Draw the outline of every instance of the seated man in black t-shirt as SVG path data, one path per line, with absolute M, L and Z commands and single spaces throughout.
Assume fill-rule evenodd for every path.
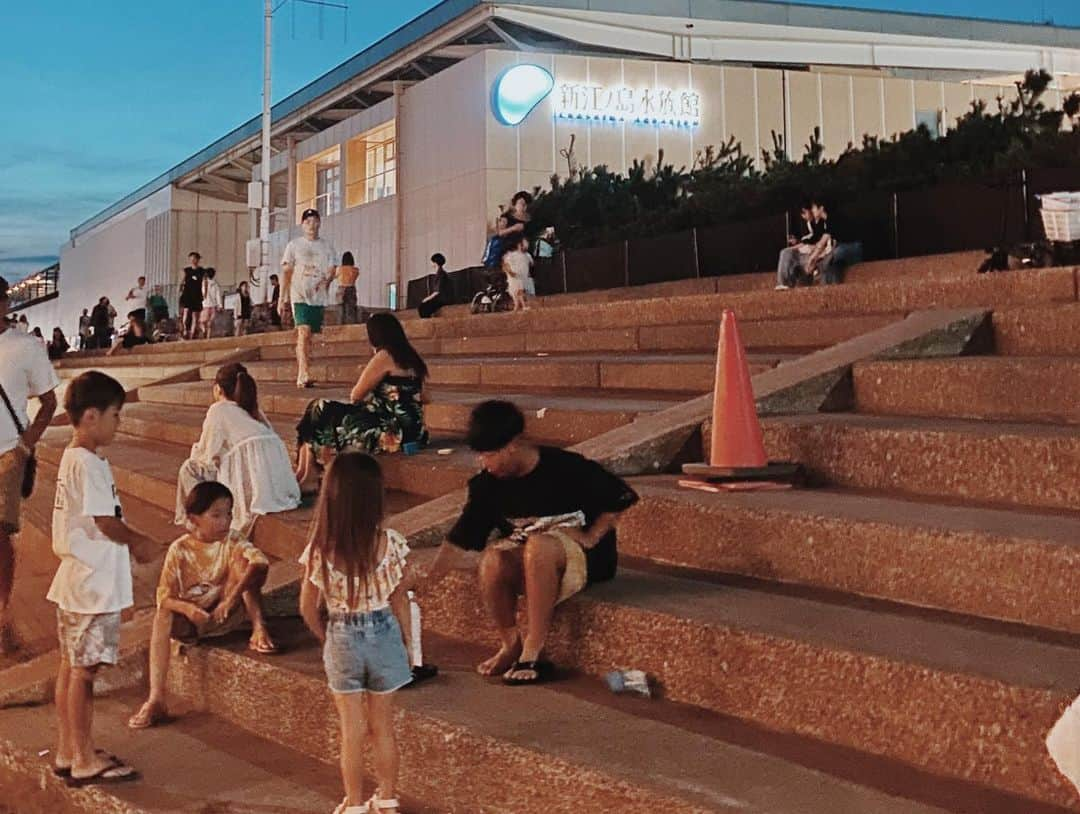
M 484 470 L 469 481 L 468 501 L 433 563 L 428 579 L 436 580 L 452 567 L 455 549 L 483 551 L 478 573 L 483 600 L 497 627 L 502 644 L 500 651 L 477 667 L 482 675 L 502 675 L 506 684 L 532 684 L 542 679 L 540 658 L 556 605 L 597 582 L 613 579 L 617 565 L 615 526 L 619 514 L 637 501 L 637 494 L 622 480 L 578 454 L 551 447 L 534 445 L 523 439 L 524 417 L 515 405 L 502 401 L 488 401 L 476 406 L 471 416 L 466 440 L 477 453 Z M 516 625 L 517 596 L 525 596 L 528 622 L 523 638 Z M 494 531 L 499 539 L 487 544 Z

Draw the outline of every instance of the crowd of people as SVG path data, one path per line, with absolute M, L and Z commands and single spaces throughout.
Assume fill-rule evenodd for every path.
M 305 492 L 318 500 L 302 557 L 301 614 L 323 647 L 327 681 L 341 716 L 345 797 L 338 812 L 398 811 L 393 693 L 413 680 L 405 592 L 427 590 L 450 571 L 471 566 L 462 551 L 479 551 L 480 595 L 498 629 L 502 645 L 476 668 L 511 685 L 541 682 L 550 670 L 541 657 L 551 619 L 560 602 L 616 574 L 616 518 L 637 499 L 629 485 L 580 455 L 526 441 L 522 411 L 507 401 L 484 401 L 471 414 L 466 439 L 483 469 L 470 481 L 466 504 L 426 573 L 411 563 L 406 538 L 384 524 L 384 482 L 377 457 L 427 443 L 423 392 L 428 368 L 394 315 L 382 312 L 366 322 L 373 353 L 345 403 L 314 399 L 296 424 L 299 452 L 294 469 L 283 442 L 259 406 L 257 384 L 245 366 L 234 362 L 219 369 L 199 440 L 177 474 L 176 522 L 184 531 L 164 552 L 150 641 L 149 693 L 128 723 L 135 730 L 167 721 L 166 687 L 172 638 L 193 643 L 250 625 L 249 648 L 269 656 L 279 651 L 261 602 L 270 560 L 251 542 L 260 517 L 298 508 Z M 52 538 L 60 563 L 47 597 L 56 604 L 60 661 L 56 685 L 58 740 L 53 770 L 73 786 L 132 781 L 139 773 L 128 762 L 95 749 L 91 728 L 95 674 L 118 661 L 122 612 L 133 604 L 131 561 L 156 561 L 164 541 L 151 539 L 127 522 L 104 451 L 115 437 L 125 399 L 124 386 L 101 371 L 87 371 L 69 382 L 63 405 L 74 431 L 58 467 Z M 18 529 L 20 500 L 29 493 L 25 478 L 35 445 L 55 414 L 57 378 L 40 342 L 5 324 L 0 334 L 0 383 L 13 408 L 0 422 L 0 626 L 5 647 L 13 646 L 8 606 L 15 569 L 10 537 Z M 285 252 L 281 302 L 291 305 L 297 325 L 318 328 L 321 318 L 313 296 L 327 281 L 337 260 L 311 229 Z M 362 793 L 364 736 L 370 736 L 378 785 L 373 798 Z M 519 631 L 514 609 L 520 595 L 528 608 L 528 623 Z M 33 422 L 26 417 L 30 399 L 42 402 Z M 0 317 L 7 309 L 6 285 L 0 281 Z

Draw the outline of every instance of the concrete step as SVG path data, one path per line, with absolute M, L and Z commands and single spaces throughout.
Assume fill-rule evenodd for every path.
M 949 359 L 867 362 L 854 367 L 855 404 L 858 411 L 871 414 L 966 418 L 1070 424 L 1080 423 L 1080 357 L 965 357 Z
M 1080 438 L 1072 427 L 1025 423 L 985 422 L 943 418 L 889 417 L 849 414 L 820 414 L 766 419 L 763 424 L 767 452 L 771 459 L 799 461 L 807 467 L 813 483 L 905 495 L 921 495 L 966 503 L 1071 510 L 1080 505 Z
M 713 494 L 678 488 L 675 476 L 637 478 L 632 482 L 643 499 L 619 521 L 619 546 L 623 555 L 689 568 L 807 586 L 1080 634 L 1080 613 L 1073 598 L 1080 592 L 1080 577 L 1073 566 L 1080 537 L 1080 515 L 977 508 L 835 489 Z
M 697 394 L 710 391 L 715 383 L 715 354 L 632 354 L 604 356 L 594 354 L 565 356 L 515 356 L 491 358 L 463 357 L 428 357 L 429 375 L 428 384 L 435 386 L 473 386 L 528 388 L 571 388 L 662 391 Z M 354 384 L 368 357 L 341 356 L 327 357 L 315 356 L 310 374 L 319 382 Z M 295 382 L 296 366 L 293 360 L 247 363 L 249 370 L 258 382 Z M 749 354 L 748 358 L 752 375 L 773 368 L 786 356 Z M 215 364 L 200 368 L 203 380 L 213 380 L 218 368 Z
M 47 770 L 55 744 L 55 714 L 53 705 L 7 709 L 0 717 L 0 740 L 12 743 L 22 753 L 6 759 L 10 777 L 0 777 L 0 785 L 18 807 L 12 811 L 126 812 L 130 814 L 178 814 L 182 812 L 287 812 L 299 814 L 326 814 L 342 799 L 341 775 L 329 763 L 281 745 L 270 738 L 260 737 L 210 713 L 177 706 L 179 717 L 168 725 L 138 732 L 127 729 L 126 720 L 145 698 L 134 689 L 98 697 L 95 702 L 94 733 L 98 746 L 127 759 L 142 774 L 139 782 L 98 786 L 92 793 L 71 791 Z M 437 810 L 413 804 L 403 809 L 410 814 Z M 16 778 L 12 765 L 24 776 Z
M 437 800 L 440 812 L 559 812 L 641 810 L 684 812 L 758 811 L 782 814 L 829 811 L 839 814 L 943 811 L 931 802 L 914 801 L 829 773 L 841 760 L 822 765 L 822 748 L 801 740 L 796 746 L 761 731 L 748 735 L 714 715 L 686 711 L 664 701 L 642 702 L 609 696 L 593 682 L 570 677 L 551 688 L 531 688 L 526 700 L 520 691 L 483 680 L 470 669 L 477 651 L 460 643 L 429 638 L 427 651 L 441 668 L 439 678 L 395 696 L 402 709 L 397 730 L 402 758 L 401 788 L 423 799 Z M 335 752 L 336 721 L 316 644 L 306 633 L 282 629 L 279 634 L 290 650 L 277 659 L 258 659 L 235 646 L 191 649 L 173 678 L 174 691 L 258 734 L 327 761 Z M 978 800 L 991 812 L 1017 800 L 927 777 L 917 790 L 929 798 Z M 880 782 L 898 768 L 884 761 L 852 755 L 845 769 Z M 248 701 L 252 692 L 285 700 L 279 716 L 267 716 Z M 491 783 L 491 777 L 513 777 L 513 783 Z
M 936 308 L 1027 306 L 1063 302 L 1076 303 L 1076 280 L 1073 268 L 1031 270 L 1019 275 L 975 275 L 967 277 L 889 280 L 880 285 L 822 286 L 784 291 L 748 291 L 566 306 L 554 309 L 538 309 L 520 313 L 487 314 L 467 317 L 424 320 L 433 325 L 436 337 L 473 337 L 518 334 L 524 335 L 579 330 L 584 326 L 594 330 L 651 326 L 710 323 L 717 320 L 724 309 L 734 310 L 741 322 L 824 317 L 902 314 L 921 309 Z
M 575 390 L 572 396 L 561 390 L 550 393 L 476 387 L 468 390 L 433 388 L 428 392 L 429 403 L 425 405 L 425 423 L 435 437 L 461 435 L 465 430 L 470 412 L 477 403 L 489 398 L 507 398 L 515 402 L 526 414 L 526 433 L 536 441 L 557 445 L 571 445 L 631 422 L 640 414 L 654 412 L 670 406 L 681 397 L 677 394 L 623 391 Z M 311 399 L 318 398 L 348 399 L 349 388 L 331 385 L 302 390 L 286 383 L 266 383 L 259 386 L 260 405 L 268 414 L 291 418 L 294 427 Z M 193 386 L 185 384 L 140 388 L 139 400 L 144 403 L 208 407 L 213 397 L 207 384 Z
M 1036 305 L 1025 307 L 1011 307 L 995 309 L 993 316 L 993 324 L 996 350 L 999 354 L 1027 356 L 1080 355 L 1080 304 L 1059 303 L 1052 305 Z
M 58 377 L 63 381 L 72 379 L 89 370 L 103 370 L 113 377 L 122 382 L 134 380 L 155 381 L 172 377 L 186 372 L 196 367 L 198 363 L 192 364 L 161 365 L 153 364 L 136 364 L 114 365 L 103 367 L 64 367 L 57 370 Z
M 1043 744 L 1046 731 L 1073 696 L 1080 659 L 1080 639 L 1066 636 L 1048 640 L 1014 627 L 941 614 L 907 611 L 885 603 L 763 586 L 750 588 L 723 581 L 703 581 L 623 569 L 617 578 L 568 601 L 557 611 L 546 652 L 556 663 L 599 676 L 612 669 L 634 667 L 655 675 L 665 697 L 770 728 L 897 760 L 929 772 L 962 779 L 1063 806 L 1080 807 L 1080 800 L 1052 766 Z M 425 620 L 435 632 L 496 647 L 497 636 L 481 607 L 473 580 L 457 577 L 424 594 Z

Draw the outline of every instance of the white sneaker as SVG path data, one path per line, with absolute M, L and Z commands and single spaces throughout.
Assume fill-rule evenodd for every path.
M 788 290 L 791 288 L 787 285 L 783 284 L 779 284 L 775 286 L 775 290 L 779 291 L 784 290 Z

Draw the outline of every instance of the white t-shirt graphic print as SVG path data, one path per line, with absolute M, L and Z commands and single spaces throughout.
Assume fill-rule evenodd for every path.
M 69 447 L 64 452 L 59 467 L 52 523 L 52 549 L 61 560 L 47 597 L 65 611 L 86 614 L 97 614 L 117 612 L 133 605 L 132 573 L 128 546 L 111 541 L 97 526 L 95 517 L 121 517 L 121 509 L 108 461 L 85 448 Z
M 316 306 L 324 306 L 329 304 L 329 293 L 330 271 L 337 266 L 336 254 L 333 247 L 328 240 L 321 237 L 311 241 L 302 236 L 289 241 L 282 258 L 282 265 L 293 265 L 293 272 L 290 288 L 290 296 L 292 304 L 304 304 Z

